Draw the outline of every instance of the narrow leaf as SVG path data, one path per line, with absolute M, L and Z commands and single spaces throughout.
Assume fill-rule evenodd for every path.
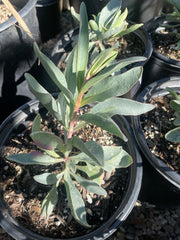
M 120 96 L 128 92 L 141 77 L 142 75 L 143 68 L 141 67 L 135 67 L 137 68 L 133 68 L 126 72 L 122 74 L 117 75 L 106 78 L 94 85 L 88 92 L 85 96 L 82 101 L 82 105 L 84 105 L 96 102 L 100 102 L 105 100 L 108 98 L 116 96 Z
M 165 137 L 168 141 L 180 143 L 180 127 L 178 127 L 174 129 L 169 131 L 170 132 L 166 133 Z
M 100 145 L 93 141 L 86 142 L 84 143 L 79 137 L 75 136 L 73 136 L 72 141 L 72 145 L 89 156 L 91 158 L 97 163 L 102 166 L 103 166 L 104 162 L 104 156 L 102 147 Z
M 115 59 L 118 53 L 119 52 L 115 49 L 111 48 L 107 49 L 106 49 L 103 51 L 93 60 L 92 65 L 89 70 L 86 77 L 86 78 L 90 79 L 89 78 L 95 75 L 99 72 L 110 63 Z
M 84 172 L 89 178 L 98 184 L 101 185 L 102 183 L 104 172 L 99 166 L 96 166 L 89 164 L 87 161 L 85 166 L 77 165 L 77 169 Z
M 35 132 L 40 131 L 41 119 L 41 117 L 39 113 L 35 118 L 33 122 L 32 128 L 32 132 Z
M 35 181 L 36 181 L 41 184 L 48 185 L 52 185 L 57 183 L 58 180 L 60 182 L 61 179 L 64 174 L 64 172 L 61 173 L 57 174 L 49 173 L 45 173 L 38 175 L 37 175 L 33 177 Z
M 58 200 L 58 193 L 56 185 L 54 185 L 50 191 L 46 196 L 43 201 L 42 204 L 41 216 L 45 218 L 45 219 L 49 219 L 48 218 L 52 212 L 56 205 Z
M 176 111 L 180 111 L 180 100 L 171 100 L 170 103 L 171 108 L 172 108 Z
M 73 59 L 76 59 L 76 55 L 77 47 L 74 47 L 70 54 L 68 56 L 68 61 L 66 62 L 65 75 L 68 87 L 69 91 L 70 90 L 74 97 L 76 97 L 77 92 L 76 81 L 76 66 L 73 65 L 76 64 L 75 60 Z
M 90 227 L 91 226 L 87 223 L 86 216 L 85 205 L 80 193 L 79 192 L 71 178 L 69 173 L 67 169 L 65 171 L 64 180 L 66 191 L 68 202 L 69 206 L 71 210 L 71 212 L 73 216 L 78 222 L 86 227 Z
M 73 104 L 74 102 L 74 101 L 72 93 L 67 89 L 67 85 L 66 80 L 63 73 L 60 70 L 51 60 L 40 51 L 37 44 L 35 42 L 34 44 L 34 50 L 36 54 L 40 60 L 43 66 L 47 72 L 50 77 L 57 86 L 67 97 Z
M 100 195 L 107 195 L 107 192 L 101 187 L 96 183 L 90 180 L 88 180 L 76 174 L 72 173 L 71 174 L 79 184 L 83 186 L 86 190 L 92 193 L 94 193 Z
M 121 7 L 121 0 L 112 0 L 101 10 L 99 18 L 99 27 L 101 32 L 103 28 L 105 26 L 106 26 L 111 18 L 118 9 L 119 8 Z
M 35 151 L 34 151 L 30 153 L 25 153 L 13 154 L 6 157 L 8 160 L 13 161 L 20 164 L 27 165 L 49 165 L 57 163 L 61 161 L 61 159 L 53 158 L 52 157 L 42 153 Z
M 80 8 L 80 17 L 81 17 L 79 34 L 78 45 L 77 56 L 76 75 L 76 79 L 79 92 L 84 81 L 85 73 L 88 61 L 88 54 L 89 40 L 88 25 L 88 21 L 85 4 L 82 1 Z
M 104 69 L 98 74 L 94 77 L 92 78 L 88 81 L 86 83 L 81 90 L 83 93 L 87 91 L 91 87 L 95 84 L 99 82 L 107 77 L 108 77 L 112 74 L 119 71 L 123 68 L 124 68 L 129 65 L 133 63 L 138 62 L 144 61 L 147 59 L 143 57 L 130 57 L 132 58 L 124 59 L 122 60 L 109 66 Z
M 175 100 L 180 100 L 180 97 L 175 90 L 169 87 L 166 88 L 168 92 L 172 95 Z
M 43 132 L 39 131 L 41 132 L 35 132 L 31 133 L 31 137 L 37 146 L 43 149 L 51 151 L 57 149 L 63 152 L 65 151 L 65 148 L 62 139 L 54 134 L 49 132 Z
M 116 168 L 125 168 L 129 166 L 132 162 L 132 158 L 122 147 L 114 146 L 105 146 L 103 148 L 105 155 L 105 162 L 104 169 L 107 171 L 111 171 Z
M 139 115 L 147 112 L 155 108 L 154 107 L 152 104 L 147 104 L 138 102 L 133 100 L 122 98 L 111 98 L 109 99 L 108 99 L 103 102 L 99 103 L 92 108 L 90 112 L 91 113 L 95 114 L 96 113 L 101 113 L 106 114 L 111 117 L 117 114 L 121 115 L 130 116 Z
M 59 112 L 58 106 L 55 99 L 52 96 L 52 95 L 47 92 L 46 89 L 41 86 L 34 77 L 27 73 L 26 72 L 25 77 L 28 83 L 30 91 L 34 94 L 34 95 L 47 110 L 56 118 L 60 121 L 62 120 L 61 116 Z
M 75 21 L 78 21 L 76 22 L 80 23 L 80 15 L 77 13 L 76 12 L 73 6 L 72 6 L 70 10 L 71 10 L 71 14 Z
M 104 114 L 94 114 L 88 113 L 80 116 L 79 119 L 88 122 L 86 123 L 91 123 L 96 125 L 109 132 L 119 137 L 125 141 L 127 141 L 127 139 L 123 133 L 121 131 L 118 125 L 108 116 Z
M 127 29 L 121 32 L 114 35 L 114 36 L 118 37 L 123 36 L 135 31 L 136 30 L 142 26 L 144 25 L 142 24 L 136 24 L 134 25 L 133 25 Z

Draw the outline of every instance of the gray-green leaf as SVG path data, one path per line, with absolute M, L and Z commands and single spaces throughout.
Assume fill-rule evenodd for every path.
M 104 162 L 104 155 L 103 151 L 102 146 L 93 141 L 89 141 L 84 143 L 79 137 L 75 136 L 73 136 L 72 141 L 72 145 L 77 148 L 81 151 L 85 153 L 87 155 L 94 161 L 95 161 L 97 165 L 103 166 Z
M 133 100 L 122 98 L 112 98 L 108 99 L 103 102 L 101 102 L 96 105 L 91 109 L 90 113 L 94 113 L 93 114 L 97 113 L 101 113 L 106 114 L 111 117 L 112 116 L 117 114 L 122 115 L 127 115 L 131 116 L 138 115 L 142 114 L 151 110 L 155 108 L 154 107 L 152 104 L 147 104 L 138 102 Z
M 135 67 L 137 68 L 133 68 L 126 72 L 122 74 L 117 75 L 106 78 L 94 85 L 88 92 L 85 96 L 82 101 L 82 105 L 84 105 L 96 102 L 100 102 L 105 100 L 108 98 L 116 96 L 120 96 L 128 92 L 141 77 L 142 75 L 142 71 L 143 71 L 142 67 Z
M 104 146 L 103 148 L 105 156 L 104 167 L 105 170 L 107 171 L 111 171 L 116 168 L 125 168 L 129 166 L 132 162 L 133 161 L 131 156 L 121 147 L 115 146 Z
M 64 180 L 66 191 L 68 202 L 69 206 L 71 210 L 71 212 L 74 218 L 81 224 L 87 227 L 91 227 L 90 226 L 87 222 L 86 218 L 86 214 L 85 205 L 81 195 L 77 188 L 76 189 L 75 185 L 70 176 L 68 169 L 65 170 Z
M 46 220 L 49 217 L 56 205 L 58 200 L 58 193 L 56 185 L 55 184 L 46 196 L 43 201 L 42 204 L 41 216 L 45 218 Z
M 41 119 L 41 117 L 39 113 L 35 118 L 33 122 L 32 128 L 32 132 L 40 131 Z
M 167 133 L 166 133 L 165 137 L 168 141 L 180 143 L 180 127 L 178 127 L 176 128 L 171 130 Z
M 34 151 L 30 153 L 27 153 L 13 154 L 6 157 L 8 160 L 25 165 L 35 165 L 33 164 L 40 165 L 49 165 L 57 163 L 61 161 L 62 160 L 57 158 L 53 158 L 50 156 L 42 153 L 40 152 Z
M 71 174 L 79 184 L 83 186 L 85 189 L 86 187 L 86 190 L 92 193 L 94 193 L 100 195 L 107 195 L 107 192 L 101 187 L 96 183 L 94 181 L 90 180 L 88 180 L 76 174 L 72 173 Z
M 37 146 L 43 149 L 51 151 L 57 149 L 63 152 L 64 154 L 65 148 L 62 139 L 54 134 L 49 132 L 43 132 L 39 131 L 41 132 L 35 132 L 31 133 L 31 137 Z
M 36 181 L 41 184 L 48 185 L 52 185 L 57 183 L 57 181 L 59 182 L 64 174 L 64 172 L 57 174 L 49 173 L 45 173 L 38 175 L 37 175 L 33 177 L 35 181 Z
M 79 119 L 88 122 L 86 123 L 91 123 L 96 125 L 109 132 L 119 137 L 125 141 L 127 141 L 127 139 L 125 135 L 122 132 L 117 124 L 108 116 L 104 114 L 96 114 L 88 113 L 80 116 Z
M 52 96 L 47 90 L 40 85 L 34 77 L 27 73 L 26 72 L 25 77 L 28 83 L 30 91 L 34 94 L 34 95 L 47 110 L 56 118 L 57 118 L 60 122 L 62 118 L 59 112 L 59 109 L 55 99 Z

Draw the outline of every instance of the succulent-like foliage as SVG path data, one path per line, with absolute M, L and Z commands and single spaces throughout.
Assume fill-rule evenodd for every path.
M 167 132 L 169 133 L 166 133 L 165 137 L 168 141 L 175 142 L 180 142 L 180 96 L 178 96 L 178 94 L 171 88 L 167 88 L 167 89 L 173 97 L 174 99 L 170 101 L 170 104 L 171 108 L 175 111 L 174 116 L 175 114 L 175 120 L 173 122 L 174 126 L 176 126 L 177 127 L 171 130 Z
M 117 52 L 116 48 L 110 48 L 106 49 L 89 64 L 89 41 L 88 22 L 86 10 L 84 3 L 82 3 L 80 9 L 80 26 L 78 40 L 77 44 L 69 55 L 64 74 L 40 51 L 36 43 L 34 45 L 34 49 L 41 63 L 53 81 L 60 90 L 57 99 L 52 96 L 48 91 L 41 86 L 35 78 L 29 74 L 25 74 L 30 89 L 33 94 L 50 113 L 63 127 L 64 134 L 63 139 L 49 132 L 44 132 L 40 130 L 41 120 L 41 116 L 37 115 L 33 123 L 31 137 L 40 150 L 29 153 L 16 154 L 7 156 L 7 159 L 21 164 L 44 165 L 61 164 L 65 167 L 61 172 L 55 173 L 46 173 L 33 177 L 39 183 L 53 186 L 42 202 L 42 215 L 47 219 L 55 207 L 60 196 L 58 194 L 58 187 L 60 183 L 64 183 L 69 206 L 73 217 L 81 224 L 88 227 L 89 225 L 86 219 L 86 214 L 85 205 L 80 193 L 75 184 L 75 181 L 84 187 L 89 192 L 101 195 L 107 195 L 106 191 L 101 186 L 101 177 L 104 171 L 111 171 L 116 168 L 124 168 L 129 166 L 132 162 L 131 156 L 120 146 L 105 146 L 103 147 L 94 141 L 83 142 L 76 134 L 77 130 L 90 123 L 94 124 L 126 141 L 126 137 L 118 126 L 111 117 L 116 114 L 127 115 L 135 115 L 144 113 L 153 109 L 153 105 L 140 103 L 132 100 L 121 98 L 118 96 L 125 94 L 138 80 L 142 73 L 142 67 L 133 68 L 121 74 L 119 71 L 126 66 L 135 62 L 143 61 L 144 57 L 134 57 L 118 61 L 116 60 Z M 82 115 L 78 115 L 79 109 L 84 106 L 91 103 L 96 103 L 89 112 Z M 74 147 L 78 150 L 76 153 L 71 152 Z M 113 73 L 118 72 L 118 74 Z

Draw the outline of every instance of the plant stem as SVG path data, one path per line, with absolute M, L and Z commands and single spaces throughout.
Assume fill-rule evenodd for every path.
M 74 127 L 76 122 L 77 116 L 77 114 L 79 110 L 81 104 L 82 98 L 84 93 L 80 93 L 78 96 L 74 109 L 74 110 L 71 122 L 70 123 L 69 132 L 68 130 L 68 135 L 67 139 L 69 140 L 71 139 L 74 132 Z

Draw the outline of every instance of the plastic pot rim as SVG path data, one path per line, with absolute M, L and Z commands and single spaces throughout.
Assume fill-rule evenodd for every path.
M 18 12 L 22 18 L 23 18 L 34 8 L 37 1 L 38 0 L 28 0 L 28 1 L 24 6 L 23 8 L 18 11 Z M 0 32 L 1 32 L 8 28 L 14 24 L 18 23 L 17 22 L 17 20 L 13 17 L 15 16 L 13 16 L 9 18 L 9 21 L 4 22 L 1 24 L 0 25 Z
M 59 3 L 59 0 L 36 0 L 37 4 L 36 2 L 36 7 L 48 7 L 54 4 Z
M 128 186 L 127 191 L 124 195 L 123 200 L 121 204 L 116 211 L 112 217 L 105 223 L 97 229 L 86 235 L 79 237 L 73 238 L 69 238 L 69 240 L 90 240 L 91 239 L 98 240 L 106 239 L 116 231 L 119 226 L 127 217 L 132 210 L 138 197 L 141 186 L 142 176 L 142 161 L 141 156 L 138 150 L 132 130 L 128 122 L 124 117 L 120 117 L 123 124 L 128 129 L 124 130 L 129 133 L 130 139 L 130 143 L 133 147 L 132 153 L 134 153 L 136 161 L 130 166 L 129 175 L 129 182 Z M 9 215 L 6 210 L 2 215 L 3 207 L 2 201 L 0 201 L 0 225 L 13 237 L 18 240 L 22 240 L 26 239 L 31 240 L 35 239 L 38 240 L 53 240 L 57 239 L 62 240 L 68 240 L 68 239 L 51 238 L 42 236 L 32 232 L 21 226 Z M 2 142 L 1 145 L 3 145 L 5 140 L 5 136 L 9 135 L 13 128 L 13 123 L 15 123 L 15 119 L 20 122 L 24 119 L 26 119 L 29 113 L 33 113 L 35 108 L 37 112 L 37 109 L 40 102 L 36 100 L 32 100 L 21 107 L 15 111 L 1 124 L 0 129 L 0 134 L 1 136 L 0 141 Z M 4 129 L 7 129 L 7 132 L 5 133 Z M 118 120 L 115 116 L 115 120 L 119 121 Z M 19 116 L 21 113 L 22 117 Z
M 133 116 L 135 117 L 131 117 L 132 126 L 135 137 L 139 147 L 145 157 L 158 172 L 163 176 L 171 183 L 175 186 L 180 189 L 180 174 L 179 174 L 174 171 L 169 167 L 161 160 L 154 155 L 149 148 L 142 130 L 140 120 L 140 116 Z M 180 76 L 178 77 L 174 76 L 176 77 L 170 77 L 161 79 L 150 84 L 143 89 L 139 94 L 136 99 L 137 101 L 144 102 L 149 102 L 147 101 L 152 95 L 154 90 L 154 95 L 157 96 L 162 96 L 167 94 L 168 93 L 166 89 L 167 86 L 169 87 L 178 86 L 178 87 L 180 91 Z M 161 91 L 160 95 L 159 93 L 158 95 L 158 90 L 155 89 L 159 87 L 160 86 L 164 86 L 160 89 Z M 166 85 L 168 81 L 168 85 Z M 179 81 L 179 86 L 178 84 Z

